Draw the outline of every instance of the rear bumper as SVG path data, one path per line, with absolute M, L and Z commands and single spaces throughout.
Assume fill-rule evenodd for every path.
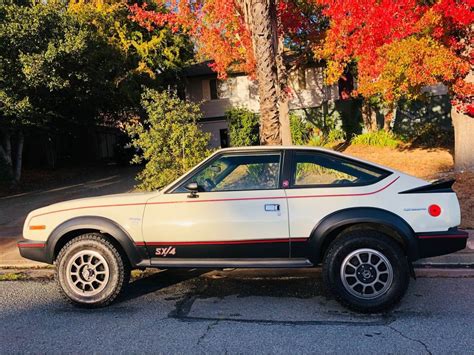
M 424 258 L 438 256 L 452 253 L 466 248 L 468 233 L 456 228 L 451 228 L 447 231 L 441 232 L 417 233 L 416 236 L 418 243 L 419 257 Z
M 47 263 L 51 263 L 48 259 L 48 255 L 46 245 L 46 243 L 37 241 L 23 239 L 23 240 L 19 241 L 17 245 L 21 256 L 27 259 Z

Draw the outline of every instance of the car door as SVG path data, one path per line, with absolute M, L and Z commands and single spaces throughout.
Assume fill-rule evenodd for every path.
M 370 205 L 370 199 L 376 190 L 373 185 L 382 180 L 390 173 L 382 169 L 338 155 L 315 150 L 294 149 L 289 155 L 287 170 L 284 183 L 290 188 L 285 190 L 288 199 L 291 252 L 291 258 L 305 257 L 308 251 L 307 241 L 314 229 L 323 218 L 334 212 L 348 208 Z
M 289 254 L 288 208 L 285 195 L 280 185 L 280 181 L 283 153 L 279 150 L 268 151 L 220 153 L 180 184 L 171 188 L 163 194 L 149 201 L 145 210 L 143 227 L 144 239 L 150 253 L 160 258 L 288 258 Z M 198 183 L 199 191 L 194 196 L 185 187 L 192 182 Z

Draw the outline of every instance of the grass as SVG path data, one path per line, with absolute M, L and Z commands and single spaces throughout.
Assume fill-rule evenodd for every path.
M 10 273 L 0 274 L 0 281 L 14 281 L 23 280 L 27 278 L 27 276 L 25 273 L 21 272 L 8 272 Z
M 403 143 L 399 137 L 390 132 L 383 130 L 368 132 L 360 135 L 354 136 L 351 141 L 352 144 L 357 145 L 372 146 L 383 147 L 396 148 L 402 145 Z

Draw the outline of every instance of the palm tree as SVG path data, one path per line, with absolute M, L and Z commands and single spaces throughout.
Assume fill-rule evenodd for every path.
M 277 27 L 276 5 L 274 0 L 236 0 L 243 14 L 244 18 L 252 37 L 253 48 L 256 61 L 256 75 L 258 82 L 258 87 L 260 103 L 260 140 L 263 145 L 291 144 L 291 138 L 288 114 L 288 102 L 282 86 L 286 85 L 286 70 L 282 58 L 283 42 L 278 38 Z

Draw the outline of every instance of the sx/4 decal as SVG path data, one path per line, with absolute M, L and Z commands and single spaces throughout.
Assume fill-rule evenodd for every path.
M 176 253 L 176 248 L 171 246 L 163 248 L 156 248 L 155 255 L 165 257 L 169 255 L 175 255 Z

